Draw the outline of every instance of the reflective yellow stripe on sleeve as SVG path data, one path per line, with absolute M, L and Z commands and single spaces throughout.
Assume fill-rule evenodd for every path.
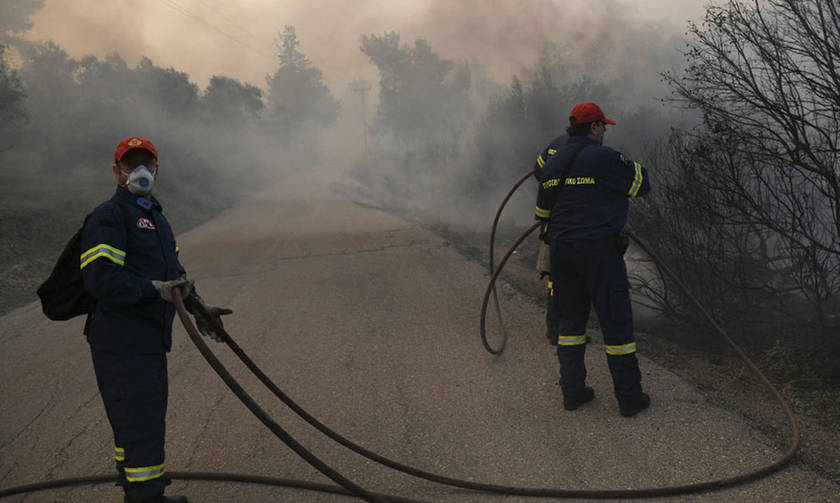
M 124 461 L 125 459 L 125 452 L 123 448 L 117 447 L 115 445 L 115 456 L 114 456 L 116 461 Z
M 164 464 L 153 466 L 132 468 L 126 467 L 124 469 L 127 481 L 132 482 L 141 482 L 146 481 L 160 477 L 165 473 Z
M 80 255 L 80 269 L 82 269 L 91 262 L 100 257 L 104 257 L 124 267 L 125 256 L 126 256 L 125 252 L 106 244 L 98 244 Z
M 634 162 L 635 171 L 635 175 L 634 180 L 627 194 L 632 197 L 636 197 L 641 186 L 643 181 L 642 166 L 639 162 Z
M 635 342 L 622 345 L 606 345 L 605 348 L 607 354 L 617 356 L 629 354 L 636 352 L 636 343 Z
M 545 162 L 541 154 L 540 157 L 539 155 L 536 162 L 542 169 L 544 166 Z
M 555 149 L 548 149 L 547 152 L 549 156 L 553 155 L 558 151 Z
M 549 218 L 551 213 L 551 209 L 545 209 L 541 208 L 537 205 L 536 208 L 535 215 L 539 218 Z

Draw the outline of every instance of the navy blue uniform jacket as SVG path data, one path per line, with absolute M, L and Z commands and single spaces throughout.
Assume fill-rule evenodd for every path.
M 88 341 L 94 348 L 120 354 L 147 354 L 168 352 L 171 348 L 171 333 L 175 310 L 172 304 L 163 300 L 150 280 L 171 280 L 179 277 L 186 272 L 179 262 L 175 238 L 157 200 L 136 197 L 123 187 L 118 187 L 114 197 L 99 206 L 86 218 L 83 230 L 80 265 L 86 290 L 97 299 L 97 305 L 86 321 L 85 332 Z
M 543 169 L 548 159 L 552 156 L 567 143 L 568 137 L 567 135 L 561 135 L 553 140 L 541 153 L 536 160 L 534 166 L 533 170 L 535 178 L 539 181 L 541 180 Z
M 642 165 L 627 158 L 620 153 L 585 136 L 571 136 L 563 146 L 553 144 L 557 151 L 543 162 L 536 204 L 536 218 L 549 221 L 549 242 L 578 241 L 596 243 L 611 243 L 614 235 L 623 228 L 628 218 L 628 198 L 642 196 L 651 190 L 646 170 Z M 569 171 L 564 176 L 563 171 L 571 158 L 580 148 L 583 148 Z

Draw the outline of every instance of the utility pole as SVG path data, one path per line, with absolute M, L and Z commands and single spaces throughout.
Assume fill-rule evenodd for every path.
M 359 80 L 350 85 L 351 90 L 359 93 L 361 101 L 361 106 L 364 143 L 364 152 L 367 156 L 367 134 L 366 111 L 365 97 L 367 92 L 371 89 L 371 84 L 364 80 Z

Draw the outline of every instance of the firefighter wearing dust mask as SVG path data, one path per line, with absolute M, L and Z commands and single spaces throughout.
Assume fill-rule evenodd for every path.
M 536 218 L 548 223 L 551 275 L 559 321 L 557 348 L 565 410 L 573 410 L 594 399 L 594 389 L 586 385 L 585 351 L 586 347 L 586 331 L 591 305 L 595 307 L 603 335 L 606 355 L 621 416 L 632 416 L 648 407 L 651 399 L 642 390 L 634 333 L 626 267 L 623 257 L 627 242 L 620 232 L 628 221 L 628 199 L 644 195 L 651 190 L 646 168 L 610 148 L 602 145 L 607 125 L 616 125 L 595 103 L 582 103 L 571 109 L 566 143 L 554 145 L 555 153 L 545 161 L 541 171 L 536 206 Z
M 124 502 L 187 502 L 186 497 L 168 498 L 163 493 L 170 480 L 166 473 L 164 449 L 168 385 L 166 353 L 171 350 L 171 335 L 175 309 L 172 303 L 174 290 L 178 288 L 183 296 L 191 295 L 200 300 L 179 261 L 175 238 L 158 202 L 151 194 L 158 172 L 158 152 L 150 141 L 139 137 L 129 137 L 120 142 L 115 151 L 113 170 L 118 186 L 113 197 L 96 208 L 86 219 L 83 228 L 80 265 L 85 288 L 98 302 L 85 322 L 85 334 L 90 345 L 97 382 L 114 436 L 114 457 L 118 474 L 117 484 L 124 488 Z M 197 317 L 196 321 L 203 334 L 221 340 L 220 329 Z M 231 312 L 225 309 L 208 307 L 221 328 L 219 316 Z

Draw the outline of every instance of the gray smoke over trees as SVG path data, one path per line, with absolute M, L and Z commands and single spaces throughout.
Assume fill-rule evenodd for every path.
M 436 204 L 428 196 L 433 193 L 442 194 L 441 185 L 455 167 L 460 149 L 468 137 L 469 127 L 476 110 L 470 99 L 470 89 L 474 83 L 469 63 L 455 63 L 436 54 L 424 39 L 416 39 L 413 46 L 400 42 L 400 36 L 395 32 L 387 32 L 381 36 L 373 35 L 362 36 L 360 49 L 377 68 L 379 75 L 379 103 L 371 129 L 376 136 L 376 143 L 370 163 L 357 166 L 355 175 L 376 192 L 376 197 L 386 202 L 398 201 L 397 206 L 419 203 L 426 207 Z
M 227 127 L 240 127 L 260 118 L 264 105 L 262 99 L 262 90 L 250 84 L 244 84 L 234 79 L 223 76 L 213 76 L 210 81 L 201 99 L 203 112 L 202 119 L 207 122 L 218 124 L 223 124 Z
M 16 35 L 32 27 L 31 15 L 35 12 L 39 10 L 44 6 L 45 0 L 15 0 L 0 3 L 0 43 L 7 43 L 11 40 L 15 39 Z
M 622 125 L 609 132 L 609 145 L 641 152 L 641 145 L 652 142 L 685 119 L 659 105 L 648 84 L 652 77 L 677 62 L 679 54 L 663 49 L 675 41 L 671 34 L 651 35 L 652 26 L 639 25 L 611 28 L 609 43 L 593 39 L 571 40 L 568 45 L 545 44 L 535 68 L 526 69 L 506 87 L 490 82 L 477 61 L 459 62 L 443 58 L 425 41 L 419 38 L 413 46 L 402 44 L 396 32 L 361 37 L 361 50 L 379 70 L 379 104 L 373 131 L 377 136 L 373 155 L 357 166 L 356 176 L 376 191 L 377 196 L 392 206 L 422 209 L 446 225 L 486 226 L 488 217 L 513 182 L 532 166 L 539 152 L 567 126 L 569 110 L 580 101 L 598 101 L 611 116 L 620 116 Z M 533 214 L 533 197 L 520 195 L 512 202 L 514 219 L 525 223 Z M 640 44 L 654 44 L 645 57 L 639 56 Z M 633 64 L 637 65 L 634 72 L 624 73 Z M 604 62 L 598 53 L 608 54 Z
M 380 36 L 370 35 L 361 37 L 361 50 L 377 68 L 380 75 L 379 104 L 373 128 L 375 132 L 392 135 L 394 141 L 404 148 L 423 149 L 429 155 L 445 155 L 457 148 L 459 132 L 473 115 L 468 96 L 470 85 L 470 70 L 466 64 L 457 65 L 436 55 L 425 40 L 417 39 L 412 47 L 407 44 L 400 45 L 400 37 L 395 31 Z
M 286 44 L 278 55 L 279 68 L 272 79 L 267 101 L 258 87 L 216 74 L 202 91 L 183 70 L 160 67 L 146 57 L 131 68 L 119 54 L 74 58 L 53 41 L 31 42 L 14 37 L 30 24 L 28 16 L 40 6 L 39 2 L 20 3 L 16 24 L 4 32 L 16 55 L 13 68 L 4 49 L 0 70 L 0 188 L 4 203 L 0 227 L 6 245 L 0 248 L 0 262 L 11 265 L 0 270 L 0 283 L 5 286 L 0 309 L 23 292 L 31 296 L 39 280 L 44 280 L 70 229 L 79 226 L 85 214 L 111 195 L 115 182 L 110 169 L 114 148 L 121 139 L 134 135 L 150 138 L 159 150 L 161 166 L 155 192 L 164 204 L 177 233 L 198 224 L 271 179 L 311 160 L 321 130 L 335 122 L 339 106 L 321 82 L 321 73 L 295 48 L 299 45 L 292 27 L 286 27 Z M 306 140 L 292 144 L 291 138 L 302 137 Z

